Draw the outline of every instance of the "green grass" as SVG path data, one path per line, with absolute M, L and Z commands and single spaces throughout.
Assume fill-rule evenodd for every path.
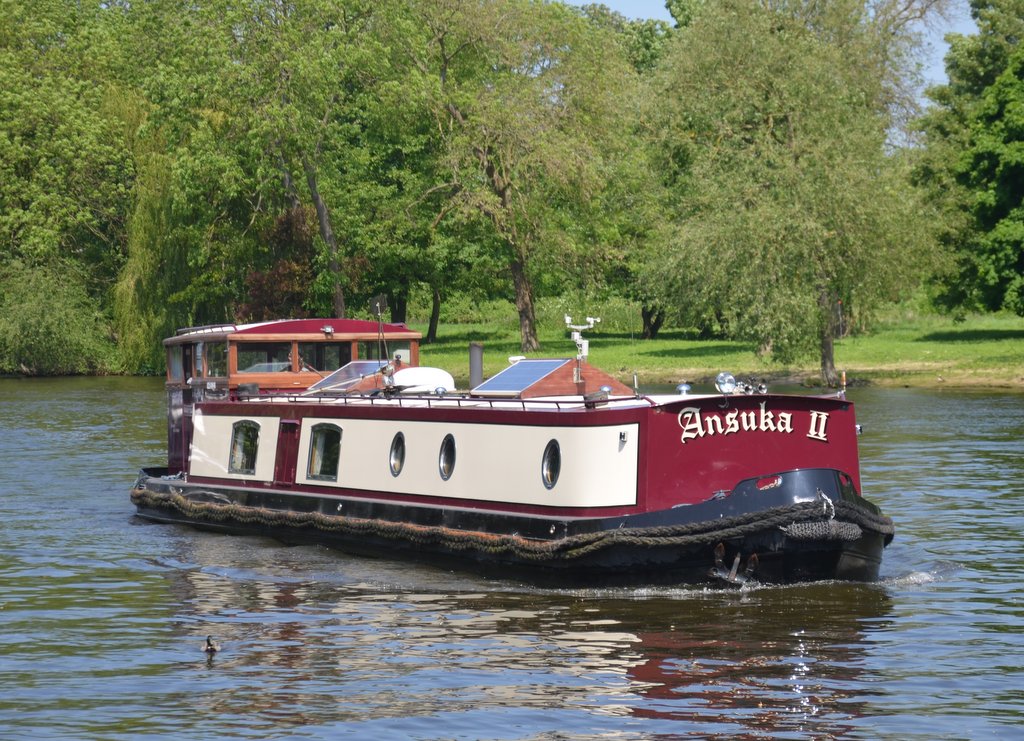
M 858 376 L 880 383 L 915 385 L 944 384 L 962 386 L 989 386 L 1024 388 L 1024 319 L 1008 314 L 971 316 L 959 323 L 950 318 L 931 315 L 894 319 L 881 325 L 870 335 L 848 338 L 840 342 L 836 351 L 837 362 L 856 372 Z
M 845 370 L 850 384 L 982 386 L 1024 389 L 1024 318 L 1001 314 L 968 317 L 964 322 L 933 315 L 898 315 L 882 323 L 872 333 L 837 340 L 835 354 L 837 370 Z M 641 384 L 692 382 L 707 382 L 724 369 L 740 377 L 787 379 L 817 385 L 820 375 L 816 359 L 788 366 L 760 359 L 753 344 L 720 340 L 701 341 L 683 330 L 663 330 L 656 341 L 642 341 L 637 331 L 602 324 L 584 334 L 590 341 L 590 362 L 630 384 L 635 371 Z M 518 327 L 504 321 L 500 324 L 442 324 L 437 343 L 421 347 L 421 364 L 445 367 L 463 383 L 469 376 L 469 342 L 481 342 L 484 348 L 484 375 L 490 376 L 506 366 L 508 357 L 520 354 Z M 542 350 L 529 357 L 575 357 L 576 349 L 566 330 L 547 320 L 539 328 Z M 426 332 L 426 325 L 414 324 L 414 328 Z

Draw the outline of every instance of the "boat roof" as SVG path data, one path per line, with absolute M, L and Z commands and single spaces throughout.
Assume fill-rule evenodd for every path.
M 472 395 L 520 398 L 582 395 L 597 393 L 620 396 L 635 396 L 634 391 L 603 371 L 592 366 L 584 361 L 565 358 L 546 358 L 542 359 L 515 359 L 511 365 L 472 389 Z
M 499 372 L 473 389 L 473 394 L 520 394 L 549 376 L 556 371 L 572 361 L 568 359 L 522 359 Z
M 175 336 L 163 340 L 164 345 L 182 344 L 190 342 L 230 339 L 250 339 L 294 337 L 313 337 L 336 336 L 341 338 L 355 336 L 375 336 L 382 330 L 386 336 L 416 339 L 421 338 L 421 333 L 411 329 L 404 323 L 379 323 L 370 320 L 337 318 L 311 318 L 276 320 L 243 324 L 230 323 L 190 327 L 179 329 Z

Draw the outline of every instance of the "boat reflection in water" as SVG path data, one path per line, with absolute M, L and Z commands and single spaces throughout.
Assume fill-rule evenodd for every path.
M 199 535 L 187 543 L 182 561 L 206 565 L 179 572 L 174 589 L 193 613 L 186 622 L 188 644 L 212 631 L 225 648 L 215 658 L 215 669 L 259 676 L 259 690 L 234 681 L 208 698 L 223 713 L 237 713 L 239 722 L 329 727 L 340 723 L 351 733 L 372 732 L 375 719 L 489 717 L 490 729 L 512 708 L 558 713 L 570 738 L 574 707 L 592 724 L 594 714 L 606 719 L 609 729 L 624 729 L 641 717 L 648 733 L 677 733 L 683 720 L 687 732 L 703 735 L 841 734 L 856 727 L 870 700 L 864 672 L 873 632 L 886 629 L 892 601 L 882 586 L 838 583 L 734 590 L 679 590 L 523 591 L 520 585 L 467 580 L 429 568 L 411 569 L 400 562 L 352 558 L 313 548 L 285 548 L 257 539 Z
M 868 714 L 868 694 L 864 690 L 863 666 L 870 648 L 869 633 L 886 627 L 892 603 L 885 590 L 876 586 L 828 584 L 752 591 L 729 602 L 721 600 L 697 600 L 700 607 L 666 631 L 638 634 L 645 660 L 629 669 L 629 677 L 644 686 L 639 691 L 647 701 L 631 711 L 641 717 L 721 723 L 723 732 L 742 730 L 759 734 L 804 733 L 831 737 L 857 726 L 857 719 Z

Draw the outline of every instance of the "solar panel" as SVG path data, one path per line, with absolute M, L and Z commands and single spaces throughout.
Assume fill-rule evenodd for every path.
M 524 359 L 506 368 L 472 390 L 473 393 L 520 393 L 567 363 L 572 362 L 568 359 L 548 359 L 530 360 Z

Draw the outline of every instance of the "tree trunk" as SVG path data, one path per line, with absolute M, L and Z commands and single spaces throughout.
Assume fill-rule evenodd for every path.
M 526 273 L 524 260 L 518 255 L 509 262 L 515 289 L 515 303 L 519 316 L 521 339 L 521 351 L 526 352 L 540 350 L 540 345 L 536 331 L 536 322 L 532 288 Z
M 392 293 L 389 301 L 390 309 L 390 321 L 393 323 L 405 323 L 407 319 L 407 294 L 403 293 Z
M 655 339 L 664 321 L 664 311 L 659 308 L 654 308 L 642 305 L 641 310 L 643 325 L 642 339 L 650 339 Z
M 432 305 L 427 334 L 424 342 L 428 344 L 436 341 L 442 298 L 440 290 L 435 285 L 432 292 Z
M 333 303 L 334 317 L 339 318 L 346 318 L 346 309 L 344 293 L 341 283 L 339 254 L 337 240 L 333 230 L 328 209 L 319 191 L 316 173 L 312 165 L 304 158 L 303 165 L 307 182 L 318 218 L 320 234 L 328 248 L 329 258 L 329 269 L 334 280 Z
M 278 158 L 282 174 L 284 189 L 292 209 L 297 211 L 301 206 L 301 202 L 293 179 L 290 171 L 283 157 L 279 153 Z
M 515 291 L 515 303 L 519 316 L 522 352 L 539 351 L 540 345 L 537 335 L 532 287 L 527 274 L 527 255 L 521 249 L 515 226 L 515 212 L 511 199 L 511 183 L 500 165 L 500 157 L 496 157 L 491 145 L 479 144 L 471 147 L 491 191 L 498 199 L 500 206 L 495 209 L 485 205 L 481 210 L 492 221 L 498 234 L 503 236 L 512 253 L 509 267 L 512 274 Z M 466 126 L 466 116 L 454 102 L 447 102 L 447 110 L 452 120 L 462 127 Z M 441 71 L 442 89 L 446 82 L 449 57 L 445 57 Z M 442 56 L 446 52 L 442 43 Z
M 834 338 L 836 327 L 835 316 L 832 298 L 827 290 L 822 290 L 819 299 L 819 307 L 822 321 L 820 342 L 821 358 L 821 375 L 823 382 L 827 387 L 834 388 L 839 386 L 839 378 L 835 367 L 834 356 Z

